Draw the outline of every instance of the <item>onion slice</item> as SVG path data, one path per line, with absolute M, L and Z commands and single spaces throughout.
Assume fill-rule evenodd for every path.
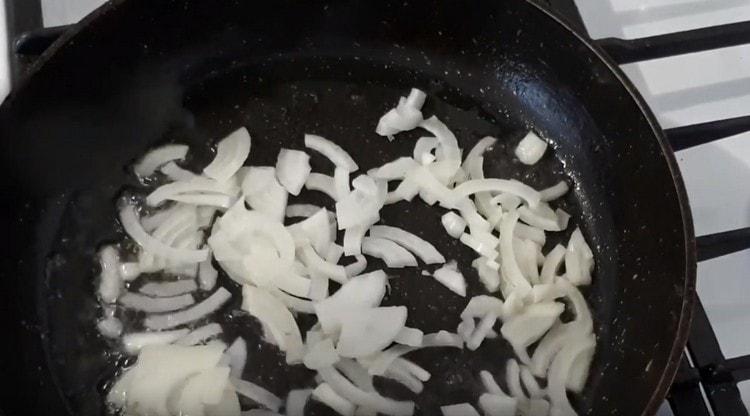
M 407 401 L 398 401 L 384 397 L 374 392 L 367 392 L 360 389 L 354 385 L 334 368 L 330 367 L 321 369 L 319 373 L 323 380 L 331 386 L 333 390 L 342 397 L 358 405 L 373 409 L 380 413 L 395 416 L 411 416 L 414 412 L 414 403 Z
M 167 329 L 186 324 L 200 319 L 217 310 L 230 299 L 231 295 L 225 288 L 220 288 L 210 296 L 199 303 L 189 308 L 182 311 L 160 315 L 152 315 L 145 318 L 144 325 L 147 328 L 157 330 Z
M 535 207 L 541 202 L 541 196 L 537 191 L 527 185 L 517 181 L 492 178 L 494 179 L 480 179 L 470 180 L 465 182 L 453 189 L 454 197 L 454 201 L 475 193 L 484 192 L 507 193 L 515 195 L 526 201 L 530 207 Z
M 283 402 L 280 398 L 264 388 L 254 383 L 245 380 L 237 379 L 232 379 L 231 382 L 238 394 L 243 396 L 273 411 L 278 411 Z
M 182 337 L 175 342 L 176 345 L 192 346 L 200 343 L 217 336 L 223 332 L 223 331 L 220 325 L 216 323 L 211 323 L 195 329 L 188 334 Z
M 181 329 L 179 330 L 157 332 L 142 332 L 130 333 L 123 336 L 122 341 L 123 346 L 126 352 L 132 355 L 138 354 L 143 347 L 150 345 L 160 345 L 171 344 L 189 333 L 189 329 Z
M 452 261 L 434 272 L 433 277 L 439 282 L 458 295 L 464 297 L 466 296 L 466 283 L 464 277 L 457 269 L 457 262 Z
M 365 237 L 362 242 L 362 252 L 367 255 L 379 258 L 385 262 L 387 266 L 391 268 L 416 267 L 418 264 L 416 258 L 408 251 L 394 242 L 383 238 Z
M 139 290 L 139 292 L 147 296 L 162 297 L 168 297 L 180 295 L 197 290 L 197 285 L 194 280 L 179 280 L 171 282 L 150 282 L 143 285 Z
M 426 264 L 445 263 L 445 258 L 437 250 L 433 245 L 414 234 L 399 228 L 385 225 L 374 225 L 369 230 L 369 236 L 377 238 L 383 238 L 394 242 L 412 252 Z
M 203 172 L 209 177 L 221 182 L 229 179 L 239 170 L 249 155 L 251 144 L 251 138 L 246 128 L 241 127 L 230 134 L 219 142 L 217 146 L 216 155 L 212 162 L 204 168 Z
M 334 391 L 328 383 L 320 383 L 312 392 L 312 397 L 324 404 L 342 416 L 353 416 L 355 411 L 355 405 L 350 401 L 341 396 Z
M 548 143 L 537 136 L 534 132 L 530 131 L 518 144 L 515 150 L 515 155 L 523 164 L 530 165 L 536 164 L 543 156 L 548 146 Z
M 308 154 L 302 151 L 282 148 L 279 152 L 276 165 L 276 173 L 279 183 L 291 194 L 297 196 L 300 192 L 311 172 L 311 167 L 309 161 L 310 158 Z
M 168 144 L 149 151 L 134 167 L 135 174 L 140 178 L 147 177 L 151 175 L 161 166 L 175 160 L 183 160 L 187 154 L 189 147 L 186 145 Z
M 303 357 L 303 348 L 300 331 L 298 326 L 292 315 L 284 304 L 268 292 L 262 289 L 253 287 L 246 284 L 243 288 L 243 299 L 242 308 L 258 319 L 267 328 L 281 350 L 286 352 L 286 362 L 289 364 L 300 363 Z
M 480 416 L 474 407 L 468 403 L 461 403 L 457 404 L 447 405 L 440 407 L 442 415 L 445 416 Z
M 130 292 L 118 298 L 118 302 L 125 307 L 130 309 L 152 313 L 168 312 L 178 310 L 194 304 L 195 300 L 191 294 L 185 294 L 168 297 L 155 298 Z
M 305 146 L 320 153 L 331 161 L 336 166 L 344 169 L 350 172 L 354 172 L 358 170 L 358 165 L 345 150 L 335 143 L 320 136 L 309 134 L 305 134 L 304 139 Z

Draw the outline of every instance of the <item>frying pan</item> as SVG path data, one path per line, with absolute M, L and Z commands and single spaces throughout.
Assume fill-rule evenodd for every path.
M 303 132 L 317 133 L 339 142 L 367 169 L 410 152 L 414 137 L 406 135 L 391 143 L 373 133 L 377 118 L 413 85 L 428 92 L 425 114 L 436 114 L 454 129 L 464 150 L 488 133 L 501 139 L 484 164 L 488 176 L 514 177 L 541 188 L 565 177 L 575 185 L 562 204 L 574 217 L 593 247 L 597 261 L 594 283 L 585 292 L 594 316 L 598 347 L 585 393 L 572 399 L 581 414 L 653 414 L 666 394 L 687 338 L 694 292 L 695 256 L 693 229 L 685 191 L 671 151 L 653 116 L 623 74 L 595 47 L 533 1 L 475 2 L 446 1 L 258 2 L 222 0 L 114 1 L 93 13 L 49 48 L 3 105 L 0 114 L 3 235 L 0 364 L 3 370 L 0 406 L 9 415 L 102 414 L 105 384 L 127 360 L 96 334 L 93 324 L 99 312 L 94 296 L 96 247 L 123 238 L 116 223 L 114 201 L 123 191 L 146 192 L 125 168 L 153 145 L 171 141 L 191 144 L 190 166 L 197 169 L 211 159 L 210 144 L 242 124 L 253 134 L 252 164 L 271 164 L 280 146 L 301 148 Z M 502 340 L 495 340 L 473 354 L 439 349 L 412 355 L 435 376 L 416 400 L 421 414 L 436 414 L 438 405 L 475 400 L 480 388 L 477 372 L 484 368 L 500 375 L 511 350 Z M 413 271 L 402 271 L 392 280 L 393 290 L 386 303 L 409 303 L 409 324 L 431 330 L 454 328 L 465 301 Z M 384 212 L 386 222 L 418 232 L 466 268 L 470 294 L 481 293 L 470 268 L 471 252 L 443 235 L 437 210 L 415 203 L 398 205 Z M 310 373 L 280 365 L 283 359 L 274 348 L 259 342 L 251 349 L 246 377 L 283 396 L 290 387 L 312 384 Z M 512 161 L 513 146 L 529 127 L 553 141 L 554 152 L 532 169 Z M 241 333 L 253 341 L 259 336 L 258 323 L 236 312 L 239 296 L 234 286 L 235 302 L 221 311 L 228 337 Z M 382 383 L 387 395 L 413 397 L 394 386 Z M 327 414 L 324 407 L 311 403 L 310 414 Z M 320 162 L 314 170 L 331 169 Z

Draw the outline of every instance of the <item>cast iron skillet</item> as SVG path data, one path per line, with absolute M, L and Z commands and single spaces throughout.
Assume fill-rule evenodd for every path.
M 252 164 L 272 164 L 279 146 L 301 148 L 302 132 L 319 133 L 343 144 L 361 163 L 363 171 L 411 151 L 413 135 L 389 143 L 372 132 L 378 117 L 413 85 L 426 90 L 430 98 L 424 112 L 440 116 L 457 134 L 465 150 L 486 133 L 501 139 L 484 164 L 488 175 L 518 177 L 538 187 L 549 186 L 565 175 L 575 186 L 563 202 L 591 242 L 597 259 L 595 282 L 586 292 L 595 316 L 598 349 L 585 393 L 573 401 L 583 414 L 652 414 L 664 398 L 685 344 L 694 292 L 695 258 L 693 230 L 685 192 L 671 151 L 644 102 L 610 61 L 562 22 L 531 2 L 393 1 L 320 2 L 200 0 L 116 1 L 98 10 L 49 49 L 24 81 L 3 104 L 0 118 L 4 248 L 2 259 L 2 338 L 0 354 L 4 385 L 0 392 L 1 406 L 8 415 L 101 414 L 101 392 L 123 357 L 103 352 L 111 348 L 92 327 L 99 310 L 94 296 L 95 250 L 101 244 L 122 238 L 115 221 L 114 201 L 124 188 L 144 193 L 125 167 L 154 144 L 175 140 L 193 145 L 192 168 L 209 161 L 211 143 L 242 124 L 253 134 Z M 510 349 L 501 341 L 494 341 L 475 354 L 437 349 L 413 357 L 435 375 L 418 401 L 421 414 L 435 414 L 437 405 L 476 399 L 479 390 L 478 371 L 487 368 L 500 375 Z M 409 302 L 409 324 L 429 330 L 454 329 L 465 302 L 413 270 L 393 280 L 393 294 L 386 303 Z M 447 238 L 439 225 L 438 210 L 416 203 L 387 209 L 385 220 L 422 234 L 468 270 L 471 252 Z M 285 370 L 277 350 L 258 342 L 245 376 L 282 395 L 290 388 L 313 382 L 305 370 Z M 530 126 L 554 142 L 555 151 L 532 169 L 512 161 L 512 148 Z M 259 328 L 251 319 L 235 312 L 238 297 L 223 311 L 229 339 L 239 333 L 256 340 Z M 472 295 L 481 292 L 471 271 L 467 273 Z M 388 394 L 413 397 L 386 382 Z M 311 404 L 310 413 L 326 414 L 325 408 Z M 320 161 L 314 169 L 331 169 Z

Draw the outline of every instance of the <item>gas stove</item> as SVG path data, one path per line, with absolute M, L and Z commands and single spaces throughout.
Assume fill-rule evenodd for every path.
M 699 301 L 696 308 L 691 337 L 675 382 L 659 415 L 734 416 L 748 415 L 750 400 L 750 281 L 746 275 L 750 266 L 750 189 L 747 184 L 750 173 L 750 40 L 750 0 L 540 0 L 602 46 L 622 68 L 650 105 L 675 149 L 690 199 L 699 249 L 698 284 Z M 0 55 L 11 59 L 0 59 L 0 98 L 4 97 L 29 64 L 65 30 L 65 25 L 75 23 L 105 0 L 5 0 L 5 7 L 0 7 Z

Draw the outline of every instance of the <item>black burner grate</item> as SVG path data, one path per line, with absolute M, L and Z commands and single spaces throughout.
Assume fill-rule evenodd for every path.
M 750 380 L 750 355 L 728 359 L 724 357 L 717 339 L 701 302 L 697 300 L 693 317 L 693 323 L 688 345 L 668 397 L 675 416 L 748 416 L 748 410 L 743 404 L 737 385 L 739 381 Z M 750 22 L 741 22 L 630 40 L 607 38 L 594 41 L 619 64 L 630 63 L 750 43 Z M 11 58 L 11 69 L 14 82 L 21 77 L 30 63 L 65 31 L 66 27 L 42 28 L 40 0 L 6 0 L 6 16 L 8 23 Z M 674 150 L 680 150 L 745 132 L 750 131 L 750 115 L 664 130 Z M 750 227 L 697 237 L 698 259 L 702 261 L 750 248 Z M 537 0 L 556 12 L 582 33 L 587 33 L 574 0 Z

